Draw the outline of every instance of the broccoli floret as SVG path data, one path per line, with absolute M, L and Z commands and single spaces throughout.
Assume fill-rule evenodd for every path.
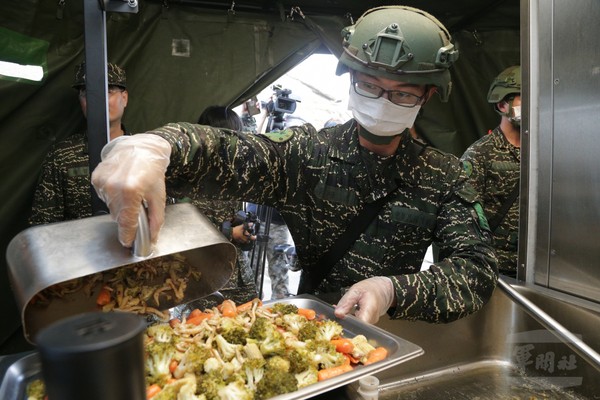
M 44 383 L 42 379 L 36 379 L 28 384 L 26 390 L 27 396 L 27 400 L 43 400 L 45 395 L 45 387 Z
M 185 399 L 185 397 L 181 397 L 178 395 L 182 389 L 186 386 L 191 386 L 191 388 L 185 390 L 194 390 L 190 393 L 194 394 L 196 389 L 196 380 L 194 376 L 190 374 L 190 376 L 165 384 L 161 391 L 159 393 L 152 397 L 152 400 L 162 400 Z M 197 397 L 187 397 L 187 399 L 192 400 L 197 399 Z
M 244 370 L 246 377 L 246 382 L 247 386 L 253 390 L 255 390 L 258 383 L 263 377 L 264 373 L 264 369 L 265 363 L 264 359 L 253 358 L 245 361 L 244 366 Z
M 258 342 L 261 353 L 265 356 L 276 355 L 285 353 L 285 341 L 284 337 L 271 323 L 268 319 L 260 317 L 255 320 L 255 321 L 250 330 L 249 337 L 246 342 L 250 343 L 254 341 Z
M 226 383 L 221 374 L 214 371 L 209 373 L 203 374 L 199 376 L 197 381 L 198 389 L 198 393 L 203 394 L 207 400 L 220 400 L 219 390 L 226 386 Z
M 296 374 L 306 370 L 311 367 L 315 366 L 308 352 L 304 349 L 293 348 L 287 355 L 287 359 L 290 364 L 290 372 Z
M 196 394 L 197 386 L 197 382 L 194 376 L 189 375 L 178 381 L 183 381 L 178 394 L 176 398 L 178 400 L 198 400 L 205 399 L 205 396 L 197 396 Z
M 146 330 L 146 335 L 154 341 L 157 342 L 170 343 L 176 339 L 176 335 L 173 334 L 173 331 L 169 324 L 161 323 L 149 326 Z
M 297 314 L 298 312 L 298 307 L 295 305 L 287 303 L 275 303 L 271 308 L 272 313 L 277 313 L 282 315 L 291 314 Z
M 177 350 L 172 344 L 164 342 L 152 342 L 146 345 L 145 369 L 147 377 L 147 382 L 150 384 L 155 383 L 162 384 L 171 377 L 171 373 L 169 369 L 169 366 L 172 360 L 177 357 Z
M 232 318 L 227 318 L 223 317 L 221 321 L 219 328 L 220 333 L 229 343 L 242 345 L 246 344 L 246 339 L 248 336 L 248 332 L 236 319 Z
M 258 382 L 255 397 L 258 400 L 267 399 L 278 395 L 292 392 L 298 390 L 298 384 L 294 375 L 286 371 L 271 369 L 265 370 L 265 372 L 262 379 Z
M 212 357 L 212 353 L 211 350 L 203 346 L 196 345 L 192 344 L 184 353 L 176 368 L 173 372 L 173 376 L 178 379 L 182 377 L 187 373 L 197 374 L 201 372 L 201 369 L 204 363 L 207 359 Z
M 298 384 L 299 389 L 304 387 L 318 382 L 318 370 L 312 366 L 304 371 L 294 374 Z
M 244 352 L 246 356 L 246 358 L 251 359 L 258 359 L 263 360 L 264 358 L 256 341 L 252 339 L 249 339 L 244 347 Z
M 247 387 L 242 379 L 238 379 L 231 382 L 226 385 L 218 390 L 218 395 L 221 400 L 253 400 L 254 396 L 252 391 Z
M 214 357 L 210 357 L 204 362 L 203 366 L 204 372 L 208 373 L 215 372 L 219 372 L 222 368 L 222 364 L 218 359 Z
M 298 332 L 298 339 L 302 341 L 315 340 L 319 331 L 319 326 L 317 321 L 307 321 L 307 322 L 301 326 Z
M 363 335 L 357 335 L 351 339 L 352 343 L 354 344 L 354 348 L 352 352 L 352 357 L 358 360 L 362 363 L 366 362 L 369 353 L 376 348 L 368 342 L 367 338 Z
M 266 362 L 265 369 L 271 369 L 282 370 L 288 372 L 289 372 L 290 368 L 290 361 L 280 356 L 276 355 L 267 359 Z
M 328 368 L 341 365 L 347 360 L 343 354 L 336 351 L 335 346 L 331 342 L 322 340 L 314 340 L 307 343 L 306 349 L 310 358 L 314 364 L 319 366 L 322 368 Z
M 288 331 L 293 333 L 293 334 L 297 335 L 302 327 L 306 324 L 308 320 L 304 316 L 297 314 L 285 314 L 282 318 L 282 324 Z
M 237 352 L 242 350 L 242 345 L 229 343 L 222 335 L 218 334 L 215 338 L 215 340 L 219 353 L 224 361 L 229 361 L 235 357 Z
M 320 323 L 316 339 L 321 340 L 328 341 L 334 338 L 339 337 L 343 334 L 343 329 L 342 325 L 335 321 L 331 320 L 325 320 Z
M 232 360 L 223 364 L 223 367 L 221 372 L 224 379 L 228 381 L 231 380 L 232 377 L 236 377 L 238 374 L 242 369 L 242 365 L 238 359 L 234 357 Z M 243 377 L 243 372 L 242 375 Z
M 273 328 L 270 322 L 267 318 L 258 317 L 254 322 L 249 332 L 249 338 L 254 339 L 258 341 L 262 341 L 265 340 L 269 333 Z
M 260 351 L 264 356 L 281 355 L 285 353 L 286 348 L 284 336 L 280 332 L 273 328 L 269 333 L 269 334 L 259 345 Z

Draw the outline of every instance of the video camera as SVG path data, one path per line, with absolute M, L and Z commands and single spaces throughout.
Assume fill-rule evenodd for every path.
M 281 130 L 285 129 L 284 113 L 291 114 L 295 112 L 298 100 L 291 98 L 290 99 L 291 89 L 283 89 L 281 85 L 274 85 L 272 88 L 274 92 L 272 99 L 266 104 L 266 108 L 269 115 L 268 124 L 266 130 L 268 132 L 275 130 Z
M 240 210 L 233 217 L 230 221 L 224 221 L 221 228 L 222 233 L 229 239 L 232 237 L 232 228 L 240 225 L 244 225 L 244 234 L 247 236 L 255 236 L 259 234 L 261 222 L 257 215 L 253 212 Z M 248 251 L 252 249 L 254 245 L 254 241 L 252 240 L 244 244 L 237 244 L 244 251 Z

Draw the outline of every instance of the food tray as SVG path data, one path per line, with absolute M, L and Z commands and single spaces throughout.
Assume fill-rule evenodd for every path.
M 14 294 L 21 313 L 24 333 L 27 340 L 34 343 L 36 333 L 53 322 L 65 317 L 96 310 L 95 297 L 78 293 L 71 294 L 64 299 L 53 300 L 48 306 L 40 307 L 30 304 L 35 295 L 52 285 L 152 259 L 178 254 L 184 256 L 188 264 L 201 273 L 200 278 L 189 282 L 182 303 L 206 296 L 222 288 L 231 276 L 237 254 L 235 248 L 196 207 L 188 202 L 166 206 L 165 223 L 151 255 L 144 258 L 136 257 L 131 250 L 122 246 L 117 239 L 117 226 L 109 215 L 104 215 L 32 227 L 25 230 L 14 237 L 7 248 L 7 256 L 9 277 Z M 174 305 L 166 305 L 161 309 L 168 309 Z M 96 286 L 94 293 L 98 292 L 100 288 Z
M 333 306 L 311 295 L 302 295 L 289 298 L 265 302 L 265 304 L 276 303 L 291 303 L 300 308 L 309 308 L 315 310 L 318 318 L 334 319 L 344 327 L 344 337 L 351 338 L 360 334 L 364 335 L 374 347 L 383 346 L 388 350 L 388 357 L 384 360 L 368 365 L 359 365 L 354 370 L 333 378 L 310 385 L 295 392 L 273 397 L 272 400 L 297 400 L 310 398 L 356 381 L 365 376 L 371 375 L 383 370 L 387 369 L 422 355 L 424 351 L 421 347 L 373 325 L 368 324 L 351 315 L 347 316 L 343 319 L 335 318 Z
M 296 400 L 310 398 L 356 381 L 365 376 L 371 375 L 412 359 L 424 353 L 422 348 L 412 343 L 372 325 L 367 324 L 352 316 L 347 316 L 344 320 L 337 319 L 334 315 L 334 307 L 310 295 L 302 295 L 285 299 L 265 302 L 265 304 L 280 303 L 290 303 L 302 308 L 309 308 L 315 310 L 318 317 L 337 320 L 344 328 L 344 336 L 350 338 L 360 334 L 365 335 L 374 346 L 384 346 L 388 351 L 388 356 L 385 360 L 366 366 L 362 365 L 347 373 L 303 388 L 295 392 L 273 397 L 273 400 Z M 38 355 L 35 351 L 14 362 L 8 367 L 0 384 L 0 400 L 26 400 L 25 393 L 26 386 L 31 380 L 41 377 L 41 366 Z

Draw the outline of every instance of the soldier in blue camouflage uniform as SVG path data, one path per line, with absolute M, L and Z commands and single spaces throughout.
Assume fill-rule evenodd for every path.
M 45 158 L 35 193 L 29 223 L 35 225 L 87 217 L 92 215 L 90 183 L 88 141 L 86 131 L 73 135 L 52 147 Z M 107 67 L 109 118 L 109 126 L 111 139 L 127 134 L 122 119 L 128 100 L 128 93 L 126 87 L 126 73 L 122 68 L 110 62 Z M 80 104 L 84 115 L 86 115 L 87 105 L 85 87 L 85 61 L 76 67 L 74 84 L 71 86 L 78 91 Z
M 353 25 L 343 30 L 344 48 L 338 68 L 339 73 L 350 72 L 352 78 L 349 105 L 354 117 L 346 123 L 318 131 L 309 124 L 260 135 L 248 135 L 184 123 L 169 124 L 157 130 L 112 142 L 105 149 L 106 157 L 94 172 L 93 183 L 100 197 L 110 200 L 112 214 L 127 213 L 119 225 L 119 238 L 123 245 L 130 246 L 135 236 L 135 226 L 122 221 L 137 221 L 136 205 L 144 198 L 149 204 L 149 213 L 158 223 L 164 219 L 165 176 L 169 190 L 183 190 L 192 197 L 205 196 L 246 200 L 275 207 L 284 218 L 293 237 L 304 279 L 314 273 L 313 266 L 332 245 L 363 206 L 386 196 L 386 202 L 377 216 L 312 292 L 337 304 L 335 314 L 341 318 L 358 306 L 356 317 L 372 323 L 387 312 L 392 318 L 438 322 L 452 321 L 479 310 L 491 296 L 497 281 L 497 259 L 491 246 L 485 218 L 474 191 L 468 183 L 460 160 L 416 141 L 408 134 L 420 107 L 436 90 L 446 102 L 450 89 L 449 68 L 458 55 L 448 32 L 439 21 L 427 13 L 410 7 L 390 6 L 369 10 Z M 427 270 L 420 270 L 427 248 L 433 241 L 440 249 L 440 259 Z M 157 223 L 150 233 L 155 239 L 159 232 Z M 125 180 L 136 185 L 121 185 Z
M 294 270 L 296 262 L 296 256 L 294 243 L 288 228 L 281 217 L 277 218 L 278 212 L 274 210 L 274 217 L 271 223 L 269 233 L 269 241 L 267 246 L 268 262 L 268 272 L 271 283 L 271 299 L 281 299 L 292 295 L 290 291 L 288 271 Z
M 484 209 L 493 230 L 493 241 L 499 263 L 499 272 L 511 276 L 516 276 L 519 214 L 519 201 L 518 192 L 511 196 L 512 191 L 518 191 L 520 173 L 520 127 L 521 115 L 520 111 L 521 73 L 520 66 L 511 66 L 500 73 L 491 84 L 487 98 L 501 118 L 500 124 L 494 130 L 471 145 L 462 156 L 464 166 L 472 184 L 481 195 Z M 502 212 L 503 205 L 508 202 L 506 214 Z

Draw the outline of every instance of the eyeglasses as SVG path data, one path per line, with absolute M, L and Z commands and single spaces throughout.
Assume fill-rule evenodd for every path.
M 120 92 L 124 92 L 122 91 L 126 90 L 121 87 L 113 85 L 109 85 L 107 90 L 107 94 L 110 95 Z M 81 97 L 85 97 L 86 95 L 86 90 L 85 88 L 81 88 L 79 91 L 79 96 Z
M 410 108 L 414 107 L 422 102 L 425 96 L 425 93 L 421 96 L 397 90 L 387 90 L 368 82 L 360 81 L 354 81 L 352 84 L 356 93 L 362 96 L 373 99 L 379 98 L 386 92 L 388 100 L 393 103 L 400 106 Z

